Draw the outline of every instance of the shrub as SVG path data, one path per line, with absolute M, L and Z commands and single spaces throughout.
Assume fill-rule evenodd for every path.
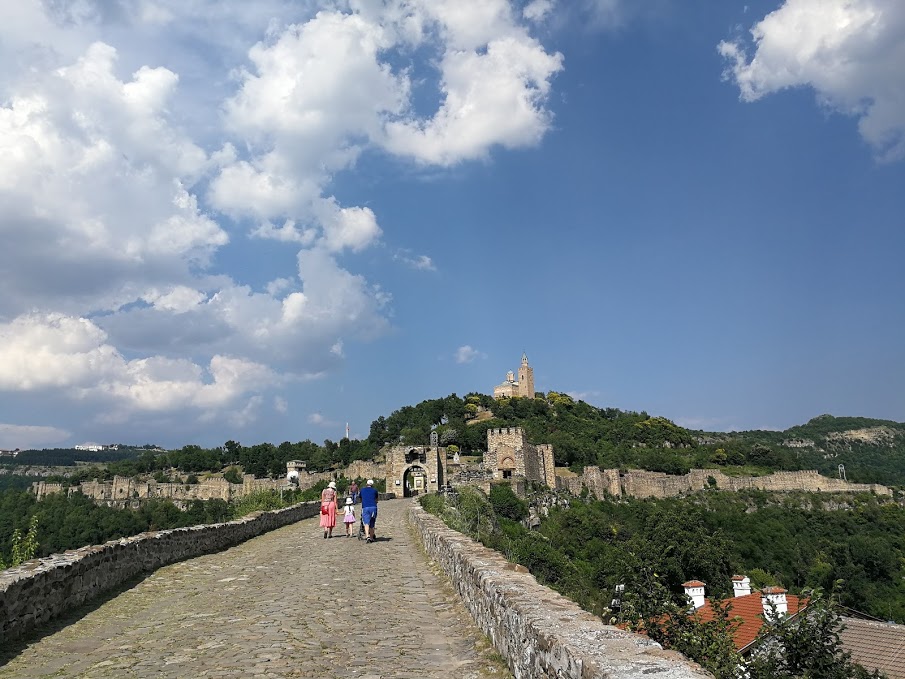
M 243 482 L 242 477 L 237 467 L 230 467 L 223 475 L 224 479 L 231 483 L 237 484 L 241 484 Z
M 491 486 L 490 495 L 490 501 L 493 508 L 497 515 L 516 521 L 520 521 L 526 518 L 528 514 L 528 507 L 527 503 L 516 495 L 509 484 L 496 484 Z

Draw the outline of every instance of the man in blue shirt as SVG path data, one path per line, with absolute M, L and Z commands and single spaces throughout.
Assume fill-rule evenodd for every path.
M 362 521 L 366 528 L 367 536 L 367 543 L 375 541 L 375 526 L 377 514 L 378 492 L 373 486 L 374 482 L 373 479 L 368 479 L 365 487 L 361 489 L 360 494 L 361 501 Z

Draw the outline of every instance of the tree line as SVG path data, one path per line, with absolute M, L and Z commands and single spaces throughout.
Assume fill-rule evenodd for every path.
M 524 527 L 530 503 L 516 496 L 508 484 L 493 485 L 489 496 L 469 487 L 447 496 L 425 496 L 422 506 L 443 518 L 450 527 L 470 535 L 528 569 L 541 582 L 553 587 L 605 621 L 639 629 L 696 659 L 721 677 L 733 677 L 739 662 L 729 641 L 732 627 L 731 609 L 706 625 L 684 618 L 689 606 L 681 583 L 697 578 L 707 583 L 708 597 L 731 597 L 731 578 L 734 573 L 747 573 L 756 587 L 777 584 L 809 598 L 830 597 L 834 607 L 846 606 L 881 619 L 905 622 L 905 507 L 867 495 L 834 499 L 806 494 L 782 498 L 762 492 L 743 493 L 709 492 L 699 497 L 659 500 L 622 499 L 618 501 L 577 499 L 552 506 L 535 531 Z M 751 670 L 750 678 L 790 676 L 764 660 L 763 672 Z M 799 676 L 866 676 L 841 663 L 846 673 L 804 674 Z M 619 608 L 611 608 L 617 584 L 626 588 Z
M 688 430 L 663 417 L 612 408 L 599 408 L 553 390 L 532 398 L 513 397 L 496 400 L 485 394 L 452 395 L 401 408 L 372 422 L 367 439 L 285 442 L 244 445 L 233 440 L 212 449 L 190 444 L 172 451 L 132 450 L 128 459 L 113 459 L 81 469 L 71 480 L 158 473 L 174 470 L 188 474 L 220 471 L 232 465 L 261 478 L 283 476 L 287 460 L 302 459 L 313 472 L 336 469 L 353 461 L 374 459 L 387 444 L 426 445 L 435 432 L 441 446 L 455 446 L 464 454 L 480 455 L 486 448 L 486 431 L 491 428 L 521 426 L 532 443 L 552 443 L 555 463 L 580 472 L 587 465 L 624 469 L 636 468 L 683 475 L 693 468 L 719 468 L 730 474 L 765 474 L 779 470 L 815 469 L 834 477 L 840 464 L 844 464 L 849 481 L 905 486 L 905 424 L 862 418 L 837 418 L 825 415 L 783 432 L 764 431 L 713 433 Z M 831 435 L 842 430 L 881 426 L 894 433 L 893 438 L 877 443 L 856 440 L 842 443 Z M 24 451 L 19 458 L 32 464 L 49 464 L 52 459 L 61 459 L 56 451 Z M 793 448 L 783 443 L 791 439 L 807 439 L 814 442 L 814 447 Z

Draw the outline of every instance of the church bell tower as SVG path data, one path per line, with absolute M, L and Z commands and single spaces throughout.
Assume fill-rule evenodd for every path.
M 533 368 L 529 366 L 527 355 L 523 353 L 520 366 L 518 370 L 518 396 L 529 398 L 534 398 L 535 394 L 533 374 Z

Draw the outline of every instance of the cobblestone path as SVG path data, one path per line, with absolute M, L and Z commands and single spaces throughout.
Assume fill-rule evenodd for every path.
M 376 543 L 338 537 L 345 529 L 339 524 L 332 539 L 324 540 L 316 518 L 279 529 L 227 550 L 165 567 L 117 596 L 54 627 L 0 660 L 0 678 L 59 677 L 121 678 L 126 677 L 262 677 L 350 677 L 365 679 L 440 677 L 462 679 L 510 676 L 476 629 L 446 580 L 429 562 L 404 518 L 409 499 L 380 502 Z

